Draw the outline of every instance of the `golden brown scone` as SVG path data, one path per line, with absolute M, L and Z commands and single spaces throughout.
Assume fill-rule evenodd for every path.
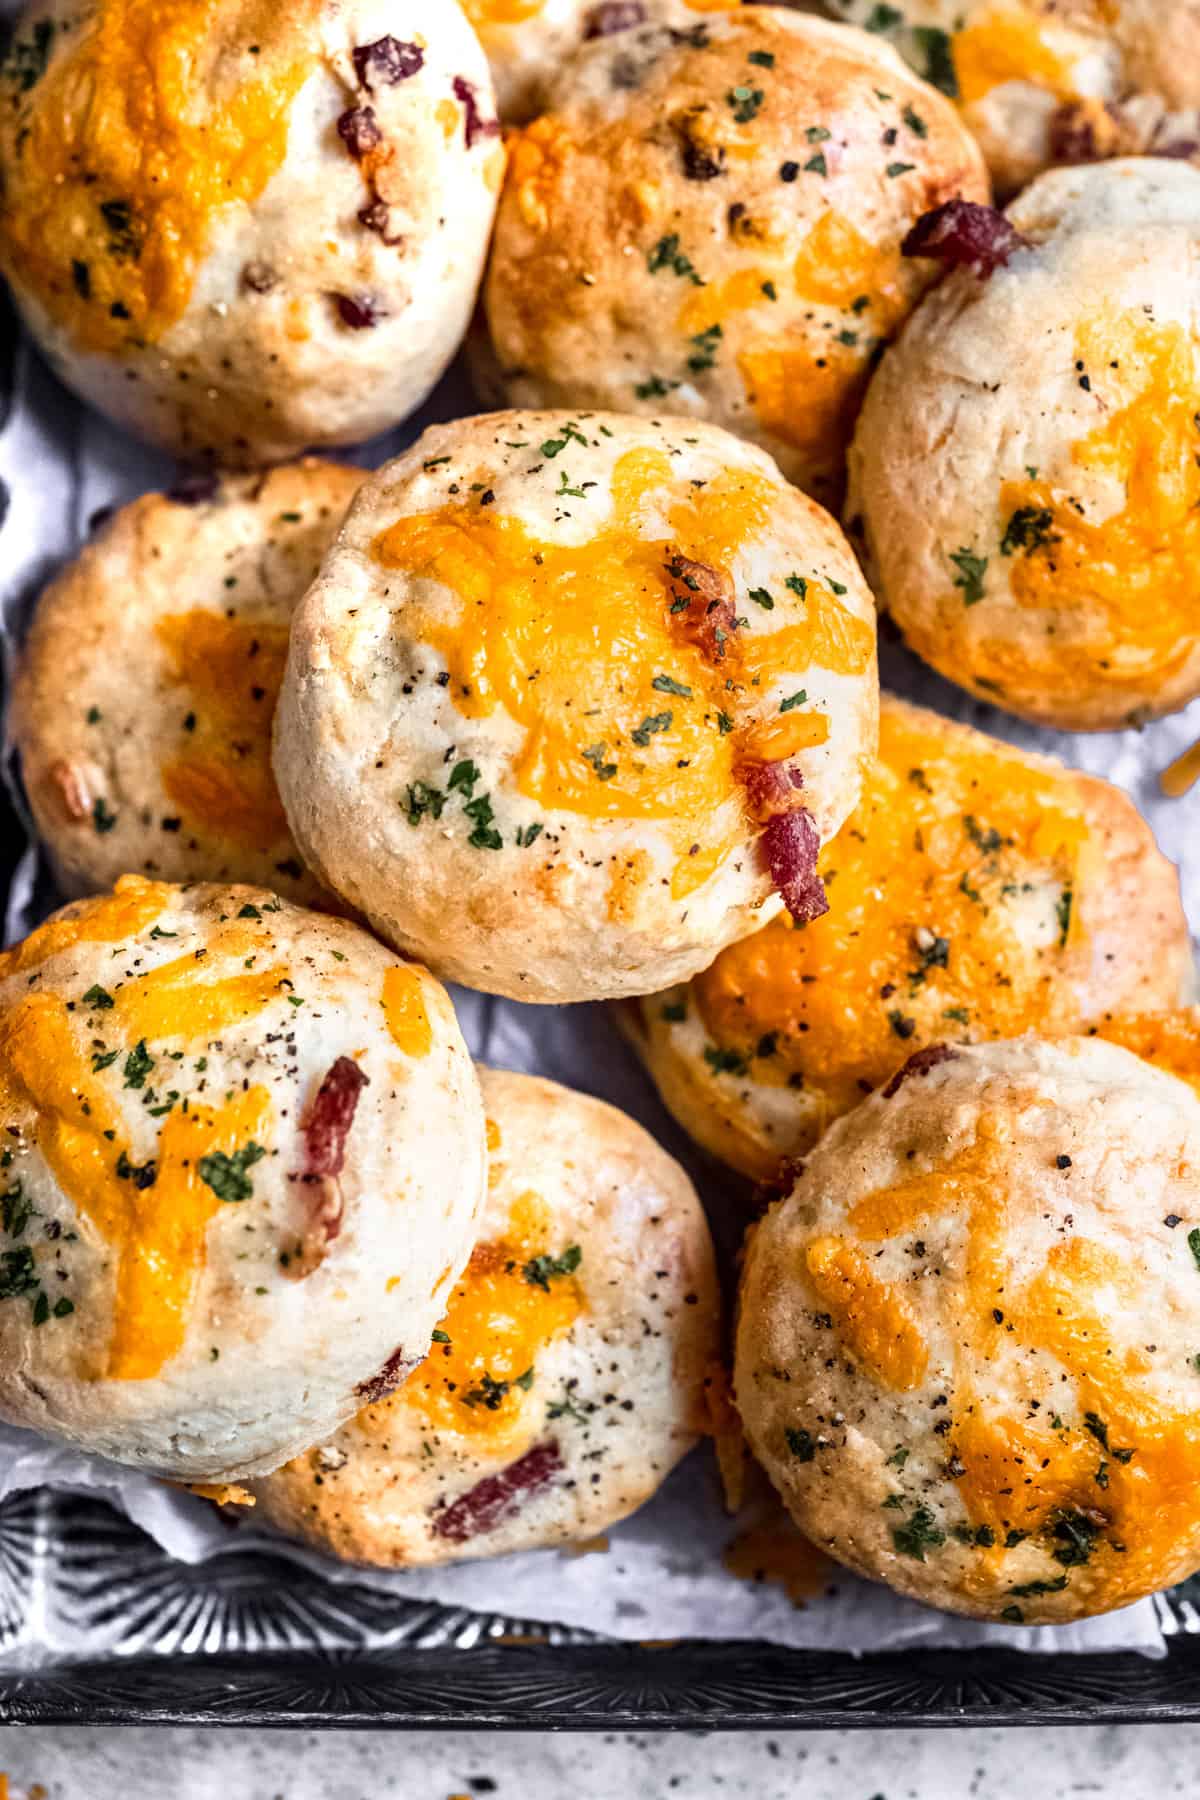
M 880 754 L 855 813 L 821 855 L 832 911 L 799 931 L 780 918 L 727 950 L 690 983 L 629 1004 L 622 1018 L 668 1105 L 690 1134 L 716 1155 L 753 1178 L 771 1178 L 782 1158 L 804 1154 L 827 1126 L 925 1045 L 1074 1030 L 1111 1013 L 1175 1007 L 1191 972 L 1191 951 L 1176 870 L 1157 849 L 1149 827 L 1120 789 L 886 695 L 881 704 Z
M 514 137 L 484 296 L 499 382 L 513 405 L 597 407 L 654 415 L 664 410 L 710 419 L 768 448 L 788 477 L 830 502 L 840 495 L 845 449 L 873 355 L 892 336 L 932 277 L 930 267 L 900 257 L 900 241 L 925 210 L 958 194 L 985 201 L 989 189 L 979 152 L 947 100 L 911 76 L 896 53 L 865 34 L 777 7 L 755 6 L 696 19 L 686 12 L 585 44 L 564 69 L 544 115 Z
M 902 52 L 918 72 L 961 105 L 963 118 L 980 142 L 999 191 L 1010 195 L 1048 166 L 1139 153 L 1185 155 L 1200 152 L 1200 0 L 901 0 L 883 7 L 874 0 L 826 0 L 826 10 L 835 17 L 879 32 Z
M 505 160 L 486 59 L 456 0 L 33 0 L 17 24 L 0 76 L 0 263 L 27 324 L 67 384 L 122 425 L 177 453 L 244 465 L 274 461 L 313 446 L 357 442 L 398 423 L 426 397 L 460 343 L 473 308 Z
M 1188 1086 L 1111 1044 L 1075 1038 L 1051 1045 L 1032 1038 L 935 1054 L 925 1050 L 888 1087 L 837 1122 L 811 1155 L 791 1192 L 754 1230 L 741 1287 L 735 1395 L 751 1444 L 802 1531 L 837 1560 L 918 1599 L 960 1614 L 1019 1623 L 1059 1623 L 1114 1609 L 1193 1574 L 1200 1564 L 1200 1422 L 1195 1404 L 1200 1312 L 1200 1100 Z
M 317 579 L 296 613 L 275 730 L 275 772 L 292 828 L 310 867 L 388 940 L 470 986 L 526 1000 L 572 1001 L 648 991 L 691 974 L 786 903 L 797 917 L 826 905 L 814 872 L 817 846 L 853 808 L 877 735 L 874 605 L 841 530 L 821 508 L 784 482 L 766 454 L 710 425 L 603 415 L 511 412 L 439 425 L 365 483 Z
M 1042 175 L 1007 211 L 1019 239 L 1005 262 L 986 275 L 973 266 L 955 267 L 924 301 L 871 383 L 850 455 L 851 514 L 862 521 L 879 594 L 913 647 L 948 678 L 1030 720 L 1078 730 L 1117 728 L 1177 709 L 1200 691 L 1200 398 L 1200 170 L 1149 157 Z
M 423 968 L 400 962 L 357 926 L 303 910 L 249 885 L 176 887 L 128 876 L 110 894 L 70 905 L 0 958 L 0 1417 L 143 1471 L 186 1481 L 221 1483 L 268 1471 L 333 1430 L 419 1363 L 473 1243 L 485 1194 L 485 1131 L 478 1086 L 447 994 Z
M 681 1168 L 635 1123 L 614 1108 L 540 1078 L 482 1070 L 490 1159 L 489 1194 L 478 1244 L 436 1333 L 431 1355 L 396 1396 L 367 1407 L 335 1437 L 255 1486 L 260 1517 L 341 1558 L 381 1566 L 435 1563 L 587 1540 L 625 1517 L 650 1497 L 705 1427 L 704 1390 L 719 1356 L 719 1303 L 711 1242 L 697 1195 Z
M 310 459 L 265 474 L 186 483 L 177 494 L 149 494 L 121 509 L 42 595 L 16 670 L 9 727 L 35 823 L 63 892 L 94 893 L 128 870 L 172 880 L 251 880 L 309 904 L 322 900 L 320 884 L 302 867 L 270 770 L 271 728 L 293 609 L 312 579 L 364 475 L 361 470 Z

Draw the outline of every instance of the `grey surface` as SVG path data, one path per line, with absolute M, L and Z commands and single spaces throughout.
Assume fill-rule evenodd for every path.
M 1079 1796 L 1133 1800 L 1200 1794 L 1200 1727 L 1145 1726 L 1084 1731 L 905 1732 L 660 1736 L 600 1735 L 383 1734 L 81 1730 L 73 1733 L 32 1728 L 0 1730 L 0 1771 L 8 1771 L 11 1800 L 26 1800 L 30 1783 L 42 1783 L 48 1800 L 295 1800 L 433 1800 L 494 1795 L 496 1800 L 671 1800 L 899 1800 L 1065 1800 Z

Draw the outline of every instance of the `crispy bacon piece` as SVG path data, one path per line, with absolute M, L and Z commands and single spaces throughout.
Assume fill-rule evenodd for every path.
M 783 1157 L 774 1175 L 756 1184 L 751 1197 L 750 1206 L 753 1216 L 759 1217 L 778 1201 L 789 1196 L 796 1183 L 803 1174 L 806 1166 L 803 1158 Z
M 675 552 L 665 567 L 671 583 L 671 623 L 680 634 L 694 642 L 709 662 L 722 662 L 735 644 L 738 625 L 734 603 L 735 591 L 731 578 L 724 572 Z
M 372 296 L 365 294 L 350 295 L 335 293 L 331 295 L 343 323 L 349 328 L 355 330 L 374 328 L 386 314 Z
M 591 7 L 585 16 L 583 37 L 585 41 L 611 36 L 644 23 L 646 18 L 646 11 L 642 0 L 606 0 L 606 2 Z
M 959 1052 L 944 1043 L 936 1043 L 913 1053 L 882 1089 L 882 1098 L 891 1098 L 897 1093 L 907 1079 L 913 1075 L 925 1076 L 931 1069 L 947 1061 L 957 1059 Z
M 1003 213 L 992 207 L 959 199 L 953 199 L 924 214 L 907 234 L 901 246 L 904 256 L 938 260 L 950 267 L 968 266 L 982 279 L 1005 264 L 1016 250 L 1032 247 L 1030 241 L 1015 229 Z
M 94 804 L 89 789 L 86 769 L 63 758 L 54 763 L 50 771 L 50 780 L 60 800 L 61 808 L 67 819 L 76 822 L 91 818 Z
M 382 134 L 374 109 L 369 105 L 346 109 L 337 120 L 337 129 L 350 154 L 357 160 L 361 160 L 382 142 Z
M 190 505 L 204 504 L 214 499 L 218 493 L 219 483 L 216 474 L 209 470 L 183 472 L 168 491 L 166 497 L 177 504 Z
M 1052 116 L 1049 127 L 1049 147 L 1052 162 L 1075 165 L 1098 161 L 1115 153 L 1119 136 L 1117 123 L 1101 102 L 1093 99 L 1064 103 Z
M 455 96 L 464 107 L 465 117 L 464 125 L 466 146 L 470 149 L 478 140 L 497 136 L 501 130 L 498 118 L 487 119 L 481 111 L 476 90 L 463 76 L 454 76 L 452 83 L 452 88 Z
M 773 882 L 783 898 L 793 920 L 798 924 L 811 922 L 829 910 L 825 889 L 816 869 L 820 840 L 815 822 L 807 808 L 799 808 L 778 814 L 768 820 L 763 837 L 768 864 Z
M 350 1057 L 337 1058 L 320 1085 L 302 1126 L 305 1150 L 305 1168 L 292 1180 L 298 1180 L 305 1190 L 306 1225 L 297 1250 L 288 1254 L 283 1266 L 290 1279 L 303 1280 L 319 1266 L 329 1246 L 340 1233 L 344 1206 L 338 1179 L 344 1166 L 346 1143 L 362 1090 L 369 1079 Z
M 370 230 L 378 233 L 384 244 L 393 247 L 403 244 L 404 240 L 403 233 L 389 233 L 390 209 L 385 201 L 376 194 L 369 204 L 359 210 L 357 216 L 360 223 Z
M 341 1174 L 344 1164 L 346 1140 L 354 1119 L 360 1095 L 369 1080 L 355 1061 L 345 1056 L 339 1056 L 325 1076 L 309 1111 L 303 1128 L 307 1160 L 306 1177 L 335 1178 Z
M 737 766 L 737 777 L 746 790 L 748 804 L 753 817 L 761 823 L 778 814 L 790 812 L 793 808 L 795 793 L 803 787 L 803 774 L 785 762 L 748 761 Z
M 454 1543 L 464 1543 L 496 1526 L 518 1506 L 523 1499 L 547 1486 L 565 1467 L 557 1441 L 549 1440 L 535 1446 L 507 1468 L 481 1481 L 452 1504 L 442 1503 L 432 1517 L 432 1529 L 435 1535 Z
M 375 1375 L 356 1385 L 355 1395 L 364 1406 L 377 1403 L 398 1388 L 419 1364 L 420 1359 L 408 1357 L 402 1347 L 398 1347 Z
M 352 59 L 359 84 L 366 88 L 382 85 L 394 85 L 417 74 L 424 65 L 424 51 L 417 44 L 400 40 L 389 34 L 370 44 L 353 48 Z

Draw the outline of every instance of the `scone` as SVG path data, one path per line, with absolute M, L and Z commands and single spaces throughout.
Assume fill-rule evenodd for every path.
M 303 902 L 319 902 L 322 889 L 303 867 L 287 827 L 271 768 L 271 726 L 294 606 L 309 585 L 364 475 L 360 470 L 308 459 L 266 474 L 187 483 L 174 494 L 149 494 L 120 510 L 42 595 L 15 672 L 9 727 L 33 817 L 63 893 L 95 893 L 129 870 L 173 881 L 251 881 Z
M 998 250 L 975 234 L 976 220 L 942 213 L 922 227 L 912 248 L 959 261 L 919 308 L 871 383 L 850 456 L 852 516 L 861 519 L 879 594 L 915 651 L 973 693 L 1033 721 L 1078 730 L 1117 728 L 1177 709 L 1200 691 L 1200 171 L 1181 163 L 1146 157 L 1042 175 L 998 220 Z
M 399 422 L 426 397 L 459 344 L 473 308 L 505 161 L 486 59 L 456 0 L 291 0 L 36 0 L 17 23 L 0 74 L 0 263 L 27 324 L 66 383 L 122 425 L 179 454 L 241 464 L 275 461 L 310 446 L 356 442 Z
M 696 1193 L 680 1167 L 633 1121 L 607 1105 L 533 1076 L 481 1071 L 489 1139 L 490 1182 L 479 1242 L 440 1322 L 430 1356 L 396 1396 L 370 1404 L 335 1436 L 255 1486 L 259 1518 L 347 1560 L 383 1566 L 435 1563 L 589 1540 L 649 1499 L 705 1426 L 704 1392 L 719 1357 L 718 1297 L 708 1229 Z
M 821 852 L 831 913 L 798 931 L 781 919 L 727 949 L 692 982 L 629 1004 L 622 1019 L 671 1110 L 690 1133 L 717 1156 L 755 1178 L 771 1178 L 781 1159 L 806 1153 L 828 1124 L 888 1078 L 914 1051 L 939 1041 L 968 1042 L 1048 1030 L 1071 1031 L 1114 1012 L 1175 1007 L 1191 971 L 1191 952 L 1176 870 L 1157 849 L 1149 827 L 1120 790 L 885 694 L 881 707 L 880 754 L 855 813 Z
M 900 243 L 923 212 L 957 195 L 983 202 L 990 193 L 980 154 L 946 98 L 914 78 L 893 50 L 866 34 L 778 7 L 755 6 L 644 25 L 586 43 L 563 69 L 544 114 L 513 139 L 484 299 L 498 383 L 511 405 L 601 407 L 655 417 L 664 411 L 712 420 L 767 448 L 789 478 L 830 503 L 840 496 L 845 449 L 869 369 L 931 280 L 932 268 L 900 256 Z
M 903 0 L 884 6 L 873 0 L 825 0 L 830 15 L 885 35 L 923 76 L 960 104 L 964 120 L 979 140 L 999 190 L 1011 194 L 1048 166 L 1139 153 L 1194 155 L 1200 150 L 1200 5 L 1197 0 Z
M 400 962 L 355 925 L 304 911 L 254 887 L 175 887 L 126 876 L 109 895 L 72 904 L 0 958 L 0 1101 L 4 1190 L 0 1197 L 0 1417 L 154 1475 L 214 1483 L 267 1471 L 330 1434 L 368 1400 L 389 1392 L 422 1357 L 472 1246 L 486 1189 L 484 1124 L 478 1086 L 447 995 L 423 968 Z
M 1033 1039 L 917 1055 L 891 1084 L 834 1125 L 752 1237 L 741 1288 L 735 1395 L 752 1446 L 801 1530 L 833 1558 L 922 1601 L 969 1616 L 1018 1623 L 1061 1623 L 1114 1609 L 1193 1574 L 1200 1565 L 1200 1426 L 1195 1401 L 1200 1309 L 1200 1099 L 1188 1086 L 1113 1045 L 1075 1038 L 1051 1046 Z
M 798 918 L 825 910 L 815 853 L 853 807 L 877 734 L 874 604 L 836 523 L 782 479 L 766 454 L 709 425 L 602 415 L 512 412 L 438 426 L 364 484 L 315 584 L 297 609 L 275 727 L 275 774 L 293 832 L 312 870 L 392 943 L 465 985 L 522 999 L 565 1002 L 647 991 L 692 974 L 785 903 Z

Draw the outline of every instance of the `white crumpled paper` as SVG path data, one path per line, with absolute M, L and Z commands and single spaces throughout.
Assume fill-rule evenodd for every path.
M 546 1551 L 428 1571 L 368 1574 L 293 1548 L 297 1560 L 333 1579 L 363 1581 L 405 1597 L 645 1640 L 687 1636 L 769 1640 L 786 1646 L 860 1651 L 918 1645 L 945 1648 L 1001 1642 L 1031 1650 L 1137 1649 L 1152 1654 L 1163 1651 L 1162 1610 L 1153 1600 L 1081 1625 L 1061 1628 L 990 1627 L 948 1618 L 835 1569 L 829 1591 L 797 1610 L 779 1587 L 753 1585 L 725 1571 L 721 1554 L 740 1529 L 724 1512 L 708 1448 L 690 1457 L 651 1504 L 611 1534 L 608 1552 L 584 1555 Z M 84 540 L 93 512 L 170 480 L 170 465 L 78 406 L 26 346 L 21 348 L 15 406 L 0 436 L 0 474 L 12 498 L 0 539 L 0 604 L 9 648 L 39 587 Z M 499 1066 L 540 1072 L 620 1105 L 646 1125 L 690 1170 L 708 1206 L 727 1263 L 741 1230 L 737 1183 L 684 1139 L 602 1007 L 528 1007 L 459 990 L 454 996 L 472 1053 Z M 1018 742 L 1050 751 L 1124 786 L 1153 821 L 1163 848 L 1182 865 L 1190 919 L 1200 922 L 1200 798 L 1169 802 L 1159 792 L 1156 774 L 1200 735 L 1200 704 L 1143 732 L 1079 737 L 1036 731 L 968 700 L 893 647 L 884 646 L 885 679 L 894 688 Z M 48 1483 L 99 1493 L 119 1506 L 173 1556 L 195 1563 L 214 1553 L 261 1546 L 266 1535 L 248 1520 L 232 1534 L 203 1501 L 0 1425 L 0 1495 Z M 413 438 L 418 424 L 473 410 L 469 389 L 451 375 L 417 425 L 354 456 L 373 465 Z M 30 856 L 9 905 L 8 937 L 27 931 L 55 898 Z

